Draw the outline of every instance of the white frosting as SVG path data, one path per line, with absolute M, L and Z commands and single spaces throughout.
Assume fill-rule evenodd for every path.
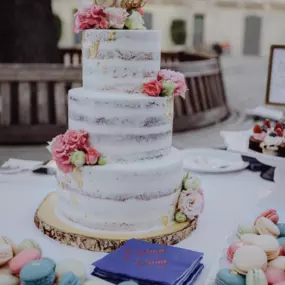
M 128 162 L 132 162 L 157 158 L 168 155 L 171 149 L 172 139 L 173 101 L 171 97 L 152 97 L 141 94 L 113 94 L 111 93 L 107 95 L 103 92 L 92 92 L 80 88 L 70 90 L 69 95 L 69 128 L 76 130 L 83 129 L 89 133 L 91 145 L 98 150 L 101 154 L 105 156 L 108 163 Z
M 83 88 L 95 91 L 109 91 L 118 92 L 137 93 L 141 92 L 142 83 L 156 78 L 160 68 L 160 33 L 157 31 L 107 30 L 87 30 L 84 34 L 84 39 L 82 47 L 83 75 Z
M 152 228 L 160 228 L 172 222 L 176 204 L 178 199 L 183 175 L 183 170 L 181 154 L 178 150 L 173 149 L 171 153 L 166 157 L 151 162 L 147 161 L 130 164 L 112 164 L 103 166 L 87 167 L 81 168 L 82 172 L 76 173 L 64 174 L 59 171 L 57 176 L 58 182 L 58 211 L 69 220 L 93 229 L 119 231 L 139 231 L 148 230 Z
M 264 148 L 266 148 L 270 150 L 278 150 L 278 146 L 283 143 L 283 138 L 278 136 L 274 137 L 273 137 L 269 135 L 268 134 L 265 138 L 263 143 L 261 143 L 261 147 Z

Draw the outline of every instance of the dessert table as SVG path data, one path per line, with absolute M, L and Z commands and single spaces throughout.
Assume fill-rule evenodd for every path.
M 204 259 L 205 269 L 195 284 L 204 285 L 210 270 L 211 266 L 215 263 L 220 252 L 224 248 L 226 238 L 235 228 L 240 219 L 256 207 L 258 200 L 266 195 L 273 184 L 260 178 L 260 173 L 254 173 L 247 170 L 238 172 L 234 172 L 226 174 L 199 174 L 205 194 L 206 205 L 204 213 L 200 216 L 198 227 L 191 236 L 178 245 L 181 247 L 204 252 Z M 50 239 L 42 234 L 35 226 L 33 222 L 34 213 L 42 200 L 48 193 L 55 190 L 55 179 L 53 176 L 34 174 L 25 172 L 17 174 L 9 175 L 0 174 L 0 215 L 1 235 L 8 236 L 18 243 L 25 238 L 32 238 L 38 241 L 43 250 L 43 254 L 52 258 L 57 261 L 67 258 L 74 258 L 83 262 L 88 266 L 94 261 L 104 256 L 104 253 L 90 252 L 62 245 Z M 98 285 L 106 282 L 98 281 Z

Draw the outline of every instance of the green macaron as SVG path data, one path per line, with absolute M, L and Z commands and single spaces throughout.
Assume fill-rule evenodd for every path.
M 216 277 L 215 284 L 216 285 L 246 285 L 246 282 L 244 277 L 229 269 L 228 268 L 224 268 L 219 271 Z
M 18 246 L 16 250 L 16 252 L 17 254 L 26 249 L 31 248 L 35 248 L 41 252 L 42 252 L 40 245 L 35 241 L 31 239 L 26 239 L 22 241 Z

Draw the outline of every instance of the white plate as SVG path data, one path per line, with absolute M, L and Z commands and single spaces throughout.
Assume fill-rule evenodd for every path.
M 243 161 L 240 155 L 238 154 L 227 151 L 211 149 L 201 149 L 196 148 L 192 149 L 187 149 L 182 151 L 184 157 L 183 161 L 185 170 L 194 172 L 211 173 L 224 173 L 242 170 L 248 166 L 248 163 Z

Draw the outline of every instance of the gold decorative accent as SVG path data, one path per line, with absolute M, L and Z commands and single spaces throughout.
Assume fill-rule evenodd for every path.
M 116 6 L 116 0 L 93 0 L 93 3 L 99 5 L 101 5 L 105 7 L 112 7 Z
M 76 208 L 79 204 L 78 200 L 72 193 L 71 198 L 73 203 Z
M 166 102 L 165 109 L 164 113 L 167 120 L 171 120 L 172 119 L 173 107 L 174 96 L 172 95 L 170 99 Z
M 100 40 L 96 40 L 96 42 L 90 45 L 88 49 L 88 56 L 86 57 L 90 58 L 94 58 L 97 57 L 99 49 L 100 44 Z
M 162 219 L 162 223 L 166 228 L 168 225 L 168 216 L 163 216 Z
M 73 170 L 73 174 L 77 184 L 77 187 L 81 190 L 83 186 L 82 171 L 82 169 L 75 167 Z
M 110 32 L 108 34 L 108 41 L 115 41 L 116 39 L 116 32 L 114 31 Z
M 128 10 L 140 8 L 144 6 L 147 2 L 147 0 L 121 0 L 121 7 L 126 9 Z
M 61 181 L 58 182 L 60 188 L 62 189 L 66 188 L 64 186 L 64 183 Z
M 230 272 L 234 275 L 238 275 L 238 274 L 234 269 L 230 269 Z

